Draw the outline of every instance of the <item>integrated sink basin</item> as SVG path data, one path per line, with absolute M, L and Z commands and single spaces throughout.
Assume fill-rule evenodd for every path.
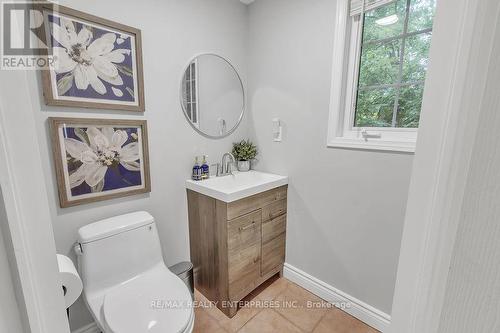
M 284 176 L 267 173 L 252 170 L 247 172 L 235 172 L 231 175 L 219 177 L 213 177 L 206 180 L 199 181 L 187 180 L 185 186 L 189 189 L 227 203 L 231 202 L 288 184 L 288 177 Z

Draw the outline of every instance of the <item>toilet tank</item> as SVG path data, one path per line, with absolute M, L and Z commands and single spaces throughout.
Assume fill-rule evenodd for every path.
M 78 258 L 79 271 L 87 294 L 100 291 L 128 280 L 163 262 L 161 247 L 154 219 L 149 213 L 142 211 L 110 218 L 84 226 L 78 230 L 78 242 L 75 248 Z

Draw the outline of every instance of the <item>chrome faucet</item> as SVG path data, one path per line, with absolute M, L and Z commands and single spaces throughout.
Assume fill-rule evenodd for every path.
M 225 176 L 230 174 L 232 175 L 233 174 L 232 165 L 235 165 L 236 161 L 234 155 L 228 152 L 224 154 L 222 158 L 220 172 L 218 171 L 217 176 Z M 230 159 L 229 160 L 229 161 L 226 160 Z

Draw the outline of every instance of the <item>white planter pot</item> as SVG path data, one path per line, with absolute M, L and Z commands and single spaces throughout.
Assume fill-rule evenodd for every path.
M 246 172 L 250 170 L 250 161 L 238 161 L 237 164 L 238 170 L 241 172 Z

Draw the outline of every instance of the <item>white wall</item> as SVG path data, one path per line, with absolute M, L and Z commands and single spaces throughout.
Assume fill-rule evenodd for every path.
M 499 314 L 500 306 L 500 223 L 500 145 L 498 128 L 500 124 L 500 96 L 498 92 L 500 84 L 500 45 L 498 41 L 500 37 L 500 5 L 496 0 L 483 3 L 493 19 L 487 28 L 493 37 L 485 47 L 493 46 L 493 51 L 489 53 L 488 74 L 487 80 L 481 100 L 477 101 L 477 111 L 479 115 L 478 130 L 474 139 L 474 146 L 470 164 L 457 234 L 450 267 L 439 328 L 439 332 L 465 333 L 470 332 L 481 333 L 500 332 Z
M 3 231 L 7 228 L 7 215 L 1 189 L 0 190 L 0 332 L 19 333 L 24 332 L 23 325 L 21 319 L 21 312 L 17 300 L 15 291 L 19 287 L 14 285 L 15 278 L 11 272 L 8 254 L 12 252 L 8 250 L 6 242 L 3 237 L 8 238 L 7 233 Z
M 252 136 L 260 150 L 258 169 L 290 175 L 286 262 L 390 315 L 391 310 L 405 209 L 413 155 L 326 148 L 335 11 L 335 0 L 258 0 L 249 7 L 249 89 L 248 98 L 251 115 Z M 283 143 L 272 143 L 272 117 L 279 117 L 284 124 Z
M 42 168 L 47 181 L 47 194 L 52 218 L 57 251 L 73 258 L 72 245 L 76 240 L 77 230 L 82 226 L 100 219 L 136 210 L 147 210 L 156 218 L 166 261 L 169 265 L 189 258 L 186 194 L 184 184 L 185 179 L 189 178 L 195 155 L 208 154 L 211 164 L 220 159 L 222 153 L 230 150 L 232 142 L 247 136 L 245 123 L 231 136 L 222 140 L 208 140 L 195 133 L 184 117 L 179 100 L 179 92 L 183 71 L 189 60 L 198 53 L 209 52 L 220 54 L 231 61 L 245 81 L 247 17 L 247 7 L 235 0 L 201 0 L 137 1 L 127 0 L 99 1 L 95 0 L 89 1 L 66 0 L 59 3 L 67 6 L 138 28 L 142 30 L 143 44 L 146 111 L 144 116 L 128 112 L 115 112 L 107 110 L 91 110 L 45 106 L 43 102 L 40 77 L 30 72 L 31 81 L 30 92 L 34 107 L 33 113 L 37 122 L 39 143 L 43 162 Z M 52 155 L 46 119 L 51 116 L 91 117 L 144 119 L 148 120 L 152 189 L 152 193 L 64 209 L 59 208 Z M 71 310 L 71 328 L 75 329 L 91 322 L 91 317 L 80 300 Z

